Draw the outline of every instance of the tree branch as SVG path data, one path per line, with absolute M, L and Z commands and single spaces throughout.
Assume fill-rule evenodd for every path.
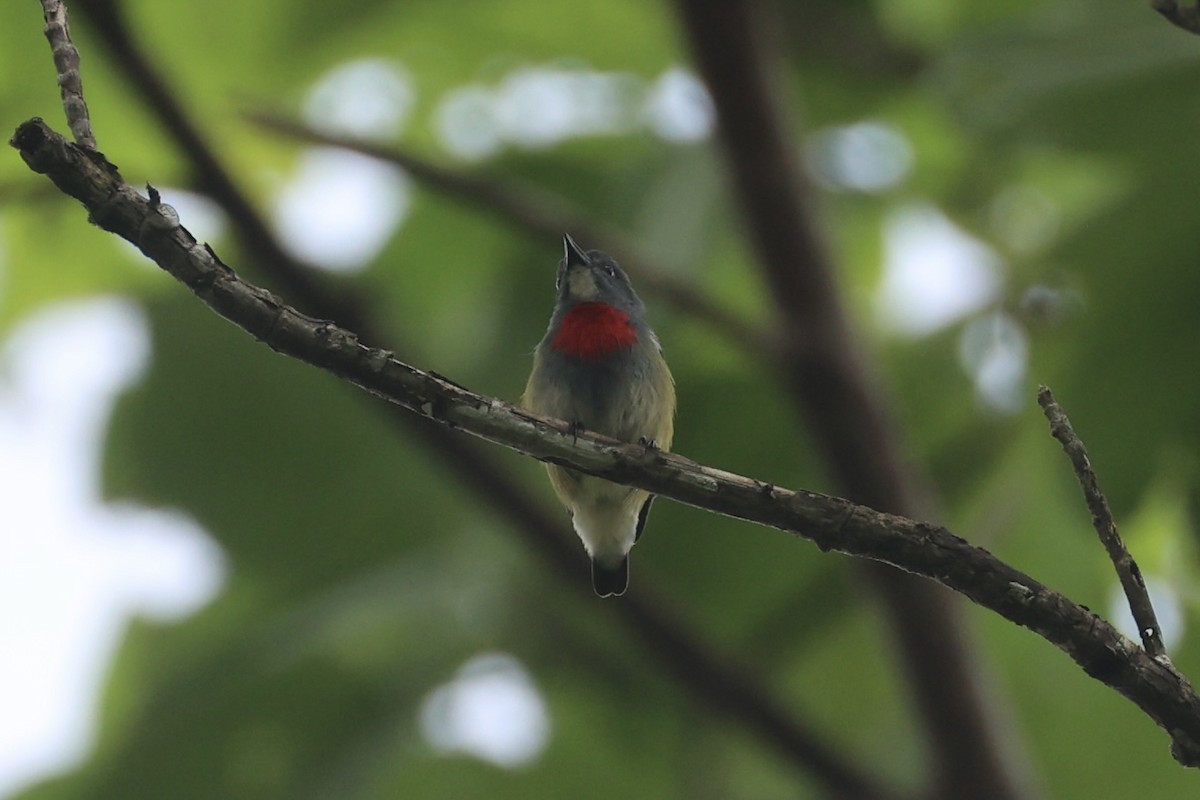
M 110 56 L 125 73 L 131 84 L 188 156 L 196 190 L 216 198 L 237 231 L 239 242 L 253 261 L 266 269 L 270 265 L 273 278 L 286 282 L 287 288 L 298 304 L 317 310 L 323 304 L 335 306 L 337 313 L 329 316 L 346 321 L 354 319 L 359 313 L 354 300 L 331 283 L 314 274 L 280 247 L 271 230 L 248 197 L 241 191 L 196 126 L 192 124 L 177 98 L 179 92 L 153 70 L 145 54 L 129 34 L 120 0 L 80 0 L 74 8 L 109 48 Z
M 11 142 L 32 170 L 45 174 L 64 192 L 83 202 L 93 222 L 131 242 L 220 314 L 278 352 L 326 370 L 412 412 L 543 461 L 560 464 L 701 508 L 797 534 L 821 548 L 881 561 L 934 580 L 1046 638 L 1073 658 L 1088 674 L 1132 700 L 1171 736 L 1174 756 L 1185 766 L 1200 766 L 1200 697 L 1182 675 L 1151 657 L 1098 616 L 941 527 L 885 513 L 822 494 L 784 489 L 763 482 L 707 467 L 680 456 L 573 430 L 567 423 L 524 412 L 500 400 L 478 395 L 446 379 L 395 360 L 389 352 L 361 344 L 353 333 L 330 322 L 305 316 L 268 291 L 244 282 L 206 246 L 196 242 L 152 188 L 148 200 L 129 187 L 102 155 L 73 146 L 35 118 L 19 127 Z
M 1174 25 L 1184 30 L 1194 34 L 1200 35 L 1200 4 L 1186 5 L 1175 0 L 1150 0 L 1151 7 Z
M 835 263 L 822 236 L 809 187 L 798 162 L 798 135 L 791 127 L 776 88 L 775 71 L 781 61 L 768 31 L 776 30 L 762 19 L 765 4 L 756 0 L 677 0 L 691 53 L 717 108 L 719 137 L 752 247 L 774 302 L 782 339 L 781 374 L 841 492 L 860 503 L 910 516 L 930 516 L 915 467 L 905 457 L 872 367 L 860 349 L 839 294 Z M 892 633 L 922 721 L 933 762 L 934 792 L 943 799 L 1008 800 L 1030 796 L 1020 775 L 1025 759 L 1007 758 L 957 609 L 943 592 L 877 565 L 867 565 L 863 571 Z
M 1138 566 L 1123 542 L 1105 496 L 1100 488 L 1083 443 L 1048 387 L 1039 386 L 1038 401 L 1050 425 L 1051 435 L 1060 442 L 1072 465 L 1092 518 L 1093 525 L 1112 562 L 1121 584 L 1147 653 L 1152 657 L 1169 664 L 1158 621 L 1146 586 Z
M 41 0 L 44 19 L 44 34 L 50 44 L 57 73 L 57 79 L 68 125 L 77 144 L 94 150 L 97 145 L 92 129 L 87 106 L 83 96 L 82 80 L 79 68 L 80 56 L 71 39 L 67 9 L 62 0 Z

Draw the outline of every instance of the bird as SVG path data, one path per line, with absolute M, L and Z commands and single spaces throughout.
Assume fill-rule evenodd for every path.
M 667 451 L 673 442 L 676 401 L 675 384 L 658 339 L 645 319 L 645 308 L 626 273 L 613 258 L 597 250 L 582 250 L 568 233 L 563 235 L 564 254 L 557 268 L 555 304 L 546 333 L 534 350 L 532 370 L 520 404 L 526 410 L 567 421 L 574 431 L 585 430 Z M 642 535 L 654 496 L 645 490 L 620 485 L 555 464 L 545 465 L 554 492 L 569 513 L 574 528 L 590 558 L 593 589 L 599 597 L 622 596 L 629 585 L 629 552 Z

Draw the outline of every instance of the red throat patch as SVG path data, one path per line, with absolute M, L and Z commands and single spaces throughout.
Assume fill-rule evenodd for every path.
M 568 311 L 561 321 L 558 331 L 552 343 L 552 347 L 570 357 L 592 360 L 604 357 L 636 343 L 638 339 L 636 330 L 630 322 L 628 313 L 605 303 L 586 302 L 577 304 Z

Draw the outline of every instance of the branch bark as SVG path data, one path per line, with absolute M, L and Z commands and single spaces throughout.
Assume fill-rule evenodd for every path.
M 1169 663 L 1157 618 L 1146 586 L 1138 566 L 1121 538 L 1107 500 L 1101 489 L 1084 445 L 1048 387 L 1040 386 L 1038 393 L 1038 401 L 1050 425 L 1051 435 L 1060 442 L 1073 467 L 1092 518 L 1093 525 L 1114 566 L 1147 654 L 1165 663 Z
M 44 34 L 50 44 L 56 69 L 62 102 L 69 127 L 77 144 L 94 150 L 97 145 L 92 129 L 88 108 L 84 99 L 80 66 L 80 55 L 71 38 L 67 9 L 62 0 L 41 0 L 44 22 Z
M 32 170 L 47 175 L 62 191 L 83 202 L 93 223 L 130 241 L 220 314 L 275 350 L 325 370 L 414 413 L 533 457 L 646 490 L 693 506 L 797 534 L 822 548 L 879 561 L 932 579 L 1044 637 L 1068 654 L 1086 673 L 1129 698 L 1169 734 L 1176 759 L 1186 766 L 1200 766 L 1200 697 L 1188 681 L 1168 665 L 1155 660 L 1098 616 L 939 526 L 876 511 L 843 499 L 801 490 L 795 491 L 701 465 L 681 456 L 571 430 L 569 424 L 524 412 L 498 399 L 478 395 L 446 379 L 395 360 L 388 351 L 362 345 L 354 333 L 327 321 L 307 317 L 264 289 L 246 283 L 181 226 L 173 209 L 160 203 L 154 189 L 147 200 L 122 181 L 116 169 L 99 154 L 74 146 L 36 119 L 20 125 L 11 142 Z

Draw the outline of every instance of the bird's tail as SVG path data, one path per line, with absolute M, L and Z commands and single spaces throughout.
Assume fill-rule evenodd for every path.
M 627 555 L 614 567 L 606 567 L 595 560 L 591 561 L 593 589 L 599 597 L 620 596 L 624 594 L 627 588 L 629 580 L 629 560 Z

